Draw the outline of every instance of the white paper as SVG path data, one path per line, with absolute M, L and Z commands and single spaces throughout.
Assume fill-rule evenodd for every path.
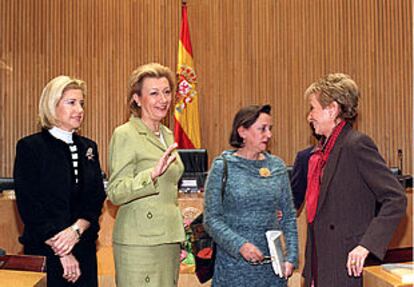
M 266 236 L 270 253 L 270 255 L 272 259 L 272 266 L 275 273 L 277 275 L 282 278 L 283 278 L 284 268 L 284 255 L 281 242 L 282 232 L 282 231 L 275 230 L 271 230 L 266 232 Z

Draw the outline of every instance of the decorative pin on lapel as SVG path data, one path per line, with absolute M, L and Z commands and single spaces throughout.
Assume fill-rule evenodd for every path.
M 261 177 L 269 177 L 271 174 L 270 170 L 266 167 L 263 167 L 259 169 L 259 173 Z
M 93 149 L 94 148 L 90 147 L 87 149 L 86 156 L 88 160 L 93 160 L 95 155 L 93 153 Z

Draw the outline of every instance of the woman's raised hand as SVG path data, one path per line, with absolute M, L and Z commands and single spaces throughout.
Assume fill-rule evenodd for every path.
M 173 143 L 175 144 L 170 145 L 157 163 L 155 167 L 151 173 L 151 179 L 156 182 L 157 177 L 161 176 L 166 170 L 172 162 L 176 159 L 176 155 L 171 154 L 177 147 L 177 143 Z

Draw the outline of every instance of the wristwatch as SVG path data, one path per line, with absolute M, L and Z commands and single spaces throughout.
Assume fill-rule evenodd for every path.
M 79 225 L 77 223 L 73 223 L 75 224 L 71 225 L 71 229 L 76 232 L 76 233 L 78 237 L 78 240 L 81 236 L 81 234 Z

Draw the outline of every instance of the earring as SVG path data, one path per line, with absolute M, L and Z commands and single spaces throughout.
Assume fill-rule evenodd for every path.
M 138 107 L 141 107 L 141 104 L 140 104 L 138 95 L 135 93 L 133 96 L 131 101 L 134 101 Z
M 244 138 L 242 138 L 242 145 L 240 146 L 244 147 L 245 145 L 246 139 Z

